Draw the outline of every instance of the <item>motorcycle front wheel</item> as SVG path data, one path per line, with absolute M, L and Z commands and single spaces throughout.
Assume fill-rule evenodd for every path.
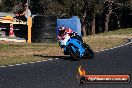
M 74 60 L 79 61 L 80 59 L 80 53 L 78 49 L 73 45 L 74 46 L 68 46 L 67 48 L 70 55 L 73 59 Z M 73 48 L 76 49 L 76 52 L 74 52 Z

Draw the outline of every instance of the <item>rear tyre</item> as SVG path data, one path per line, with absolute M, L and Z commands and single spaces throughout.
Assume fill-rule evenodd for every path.
M 94 53 L 92 49 L 90 48 L 88 44 L 84 43 L 83 42 L 85 49 L 86 47 L 86 56 L 89 56 L 87 57 L 93 59 L 94 57 Z
M 79 51 L 77 49 L 76 51 L 78 52 L 75 53 L 72 48 L 71 46 L 67 46 L 69 47 L 67 48 L 70 55 L 73 59 L 74 60 L 79 61 L 80 60 L 80 56 L 78 55 Z M 74 45 L 73 47 L 76 49 Z
M 94 58 L 94 54 L 93 50 L 89 47 L 87 51 L 88 51 L 89 57 L 89 58 L 93 59 Z

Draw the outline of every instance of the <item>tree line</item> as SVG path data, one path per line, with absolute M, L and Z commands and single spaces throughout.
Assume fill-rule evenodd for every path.
M 93 35 L 97 33 L 106 32 L 114 30 L 116 30 L 121 27 L 128 27 L 132 26 L 131 19 L 132 21 L 132 0 L 30 0 L 30 8 L 32 12 L 32 14 L 51 15 L 55 15 L 59 18 L 69 18 L 73 16 L 77 16 L 81 19 L 82 27 L 82 32 L 84 36 L 91 34 L 93 34 Z M 0 5 L 0 11 L 8 12 L 14 10 L 14 7 L 19 4 L 25 3 L 28 0 L 1 0 Z M 18 10 L 18 7 L 14 12 L 16 12 L 19 10 L 22 10 L 20 6 Z

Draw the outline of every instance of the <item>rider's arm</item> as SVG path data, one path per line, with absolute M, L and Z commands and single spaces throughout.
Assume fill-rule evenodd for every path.
M 58 39 L 59 41 L 61 37 L 58 35 Z

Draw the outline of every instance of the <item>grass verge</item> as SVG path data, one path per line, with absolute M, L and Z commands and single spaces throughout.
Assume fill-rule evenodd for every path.
M 49 44 L 37 43 L 33 43 L 29 45 L 30 44 L 24 43 L 18 43 L 6 42 L 0 41 L 0 66 L 4 65 L 8 65 L 15 64 L 31 62 L 48 59 L 49 58 L 44 57 L 34 56 L 35 55 L 50 56 L 62 56 L 63 54 L 63 50 L 61 50 L 57 43 L 55 44 Z M 132 28 L 127 28 L 129 29 L 122 29 L 114 31 L 113 31 L 106 33 L 101 33 L 97 35 L 85 37 L 82 39 L 91 46 L 90 47 L 95 51 L 98 51 L 104 49 L 114 47 L 122 44 L 128 41 L 126 39 L 127 37 L 132 38 Z

